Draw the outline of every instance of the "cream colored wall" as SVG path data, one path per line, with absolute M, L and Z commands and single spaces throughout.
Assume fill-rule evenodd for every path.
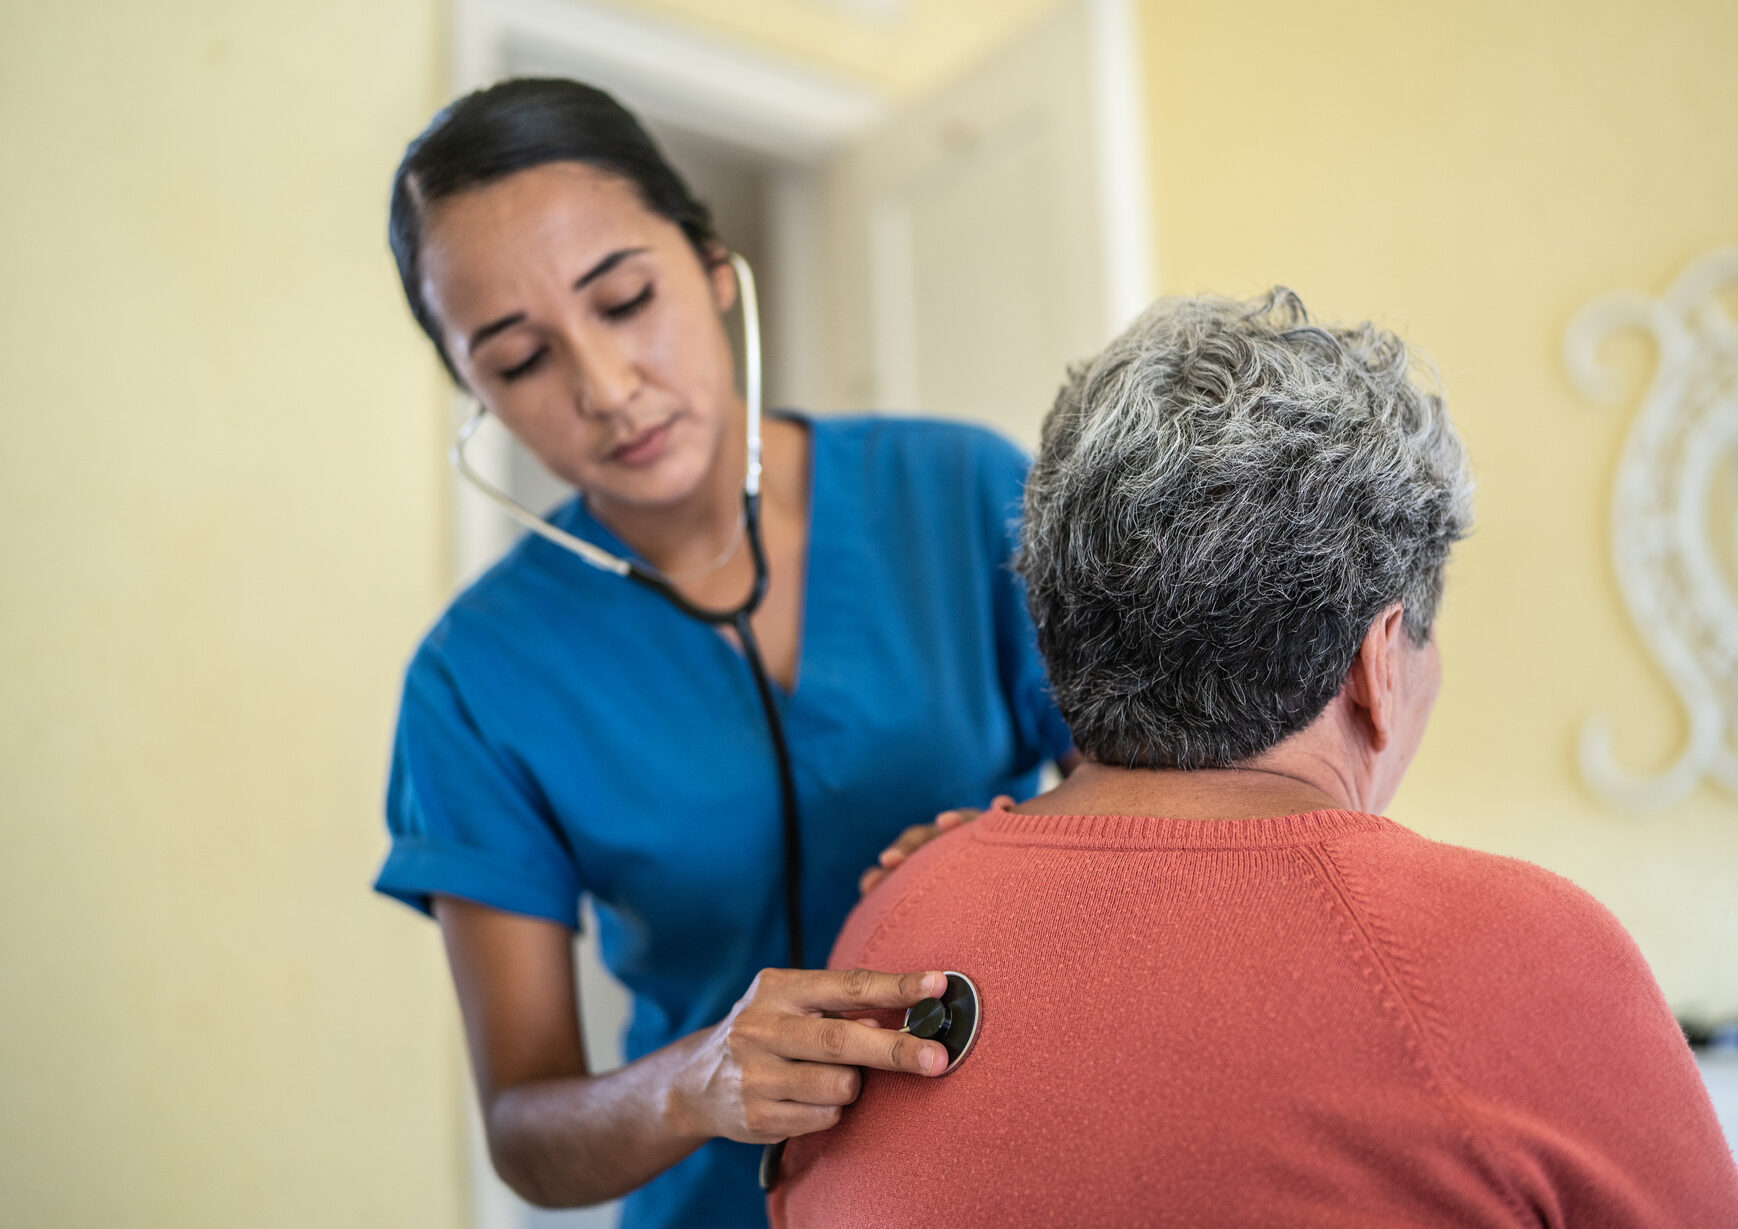
M 441 0 L 332 4 L 13 0 L 0 6 L 0 390 L 7 443 L 0 450 L 0 1188 L 0 1223 L 23 1226 L 449 1226 L 463 1210 L 459 1061 L 452 1007 L 433 928 L 365 890 L 384 843 L 378 814 L 399 668 L 446 590 L 439 375 L 402 309 L 382 237 L 385 193 L 397 152 L 439 99 L 445 78 Z
M 1738 799 L 1710 787 L 1670 811 L 1638 817 L 1609 813 L 1579 784 L 1572 753 L 1580 722 L 1595 711 L 1613 714 L 1619 752 L 1636 768 L 1658 768 L 1683 737 L 1682 719 L 1619 604 L 1604 528 L 1618 453 L 1636 401 L 1614 410 L 1583 403 L 1569 388 L 1557 357 L 1565 323 L 1588 298 L 1616 288 L 1662 291 L 1687 260 L 1718 241 L 1738 241 L 1737 8 L 1725 0 L 1667 0 L 1654 4 L 1492 0 L 1430 5 L 1351 0 L 1305 6 L 1266 0 L 1220 5 L 1144 0 L 1161 278 L 1164 290 L 1251 293 L 1280 280 L 1325 317 L 1380 317 L 1437 357 L 1480 478 L 1480 529 L 1456 554 L 1440 630 L 1447 679 L 1433 727 L 1393 814 L 1431 836 L 1532 859 L 1575 880 L 1611 907 L 1636 936 L 1678 1009 L 1738 1013 Z M 1628 356 L 1640 390 L 1644 356 L 1638 343 Z

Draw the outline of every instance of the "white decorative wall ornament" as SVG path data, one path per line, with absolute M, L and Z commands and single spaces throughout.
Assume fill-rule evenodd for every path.
M 1635 328 L 1651 335 L 1658 347 L 1657 367 L 1623 449 L 1610 514 L 1613 561 L 1625 603 L 1644 641 L 1684 706 L 1689 724 L 1688 740 L 1671 764 L 1655 776 L 1634 776 L 1617 764 L 1608 723 L 1600 716 L 1589 717 L 1581 732 L 1578 760 L 1587 785 L 1614 807 L 1631 810 L 1659 808 L 1683 798 L 1708 776 L 1738 794 L 1738 575 L 1734 571 L 1738 518 L 1730 513 L 1734 475 L 1738 475 L 1738 324 L 1719 296 L 1738 285 L 1738 247 L 1721 247 L 1692 262 L 1665 294 L 1657 299 L 1634 291 L 1607 295 L 1589 304 L 1571 321 L 1563 345 L 1570 380 L 1590 400 L 1611 403 L 1620 395 L 1614 378 L 1598 361 L 1599 344 L 1618 331 Z M 1716 525 L 1716 504 L 1723 500 L 1727 515 Z

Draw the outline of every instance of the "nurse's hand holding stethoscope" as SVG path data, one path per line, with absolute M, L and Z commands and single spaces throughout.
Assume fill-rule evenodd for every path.
M 878 856 L 878 864 L 865 871 L 859 878 L 860 894 L 866 895 L 914 852 L 938 836 L 977 818 L 983 811 L 970 808 L 960 808 L 940 813 L 933 823 L 908 827 Z M 988 810 L 1011 808 L 1016 802 L 1011 796 L 999 795 L 989 805 Z
M 935 1077 L 947 1070 L 947 1051 L 941 1043 L 880 1026 L 873 1020 L 839 1018 L 841 1013 L 906 1008 L 944 993 L 948 984 L 944 972 L 885 973 L 860 969 L 812 971 L 764 969 L 727 1016 L 713 1028 L 677 1043 L 691 1051 L 671 1095 L 688 1134 L 765 1144 L 833 1127 L 861 1090 L 861 1067 Z

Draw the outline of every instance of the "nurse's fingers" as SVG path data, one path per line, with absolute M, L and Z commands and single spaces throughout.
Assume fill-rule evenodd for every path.
M 878 860 L 881 866 L 889 869 L 941 834 L 978 818 L 983 812 L 974 808 L 957 808 L 939 813 L 932 823 L 908 827 L 881 854 Z M 987 809 L 993 810 L 1014 805 L 1014 800 L 1008 795 L 998 795 Z
M 859 968 L 839 970 L 763 970 L 757 981 L 757 999 L 780 1001 L 793 1011 L 810 1014 L 910 1007 L 924 998 L 941 996 L 948 988 L 945 973 L 937 971 L 894 973 Z
M 839 1124 L 844 1109 L 836 1105 L 814 1105 L 791 1101 L 772 1101 L 760 1104 L 749 1118 L 745 1142 L 760 1144 L 774 1143 L 789 1138 L 828 1129 Z
M 800 1066 L 829 1067 L 869 1067 L 881 1070 L 921 1075 L 939 1075 L 947 1067 L 947 1052 L 940 1043 L 917 1038 L 901 1031 L 867 1027 L 852 1020 L 788 1017 L 781 1023 L 780 1036 L 768 1047 L 781 1057 L 796 1060 Z
M 986 811 L 1011 808 L 1015 805 L 1015 800 L 1012 796 L 1001 794 L 994 797 L 986 808 L 981 810 L 973 808 L 958 808 L 940 813 L 934 821 L 934 826 L 943 831 L 947 831 L 978 818 Z
M 730 1037 L 748 1054 L 756 1050 L 796 1061 L 868 1067 L 919 1074 L 939 1074 L 947 1062 L 946 1051 L 939 1043 L 921 1040 L 897 1030 L 871 1027 L 856 1021 L 821 1014 L 905 1007 L 946 992 L 946 974 L 938 972 L 889 973 L 863 969 L 806 971 L 769 969 L 761 972 L 744 1003 L 729 1022 Z
M 882 867 L 890 869 L 944 831 L 939 821 L 935 823 L 907 827 L 878 857 L 878 862 Z M 945 812 L 942 818 L 961 816 L 961 812 Z M 954 817 L 949 826 L 958 826 L 962 819 Z
M 958 808 L 940 813 L 932 824 L 908 826 L 878 857 L 877 864 L 864 871 L 859 878 L 859 895 L 865 895 L 882 881 L 890 871 L 900 865 L 921 847 L 942 834 L 977 818 L 983 812 L 972 808 Z M 999 795 L 990 803 L 989 810 L 1014 806 L 1014 799 L 1007 795 Z
M 878 858 L 878 864 L 868 869 L 860 876 L 859 885 L 860 895 L 864 895 L 906 860 L 910 853 L 940 834 L 940 829 L 935 825 L 925 825 L 907 830 L 895 844 L 883 851 Z
M 858 1067 L 804 1061 L 789 1061 L 781 1064 L 778 1080 L 777 1099 L 815 1106 L 846 1106 L 856 1101 L 861 1092 L 862 1074 Z

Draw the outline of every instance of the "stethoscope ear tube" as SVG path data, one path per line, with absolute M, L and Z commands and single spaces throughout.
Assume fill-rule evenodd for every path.
M 744 378 L 747 419 L 747 463 L 744 482 L 745 497 L 759 500 L 763 465 L 762 450 L 762 344 L 755 277 L 747 261 L 740 254 L 730 253 L 729 260 L 737 279 L 744 333 Z
M 593 567 L 620 576 L 629 576 L 633 566 L 630 562 L 559 528 L 516 501 L 470 465 L 465 449 L 487 416 L 487 409 L 479 403 L 458 432 L 448 454 L 450 464 L 459 475 L 523 527 L 574 554 Z

